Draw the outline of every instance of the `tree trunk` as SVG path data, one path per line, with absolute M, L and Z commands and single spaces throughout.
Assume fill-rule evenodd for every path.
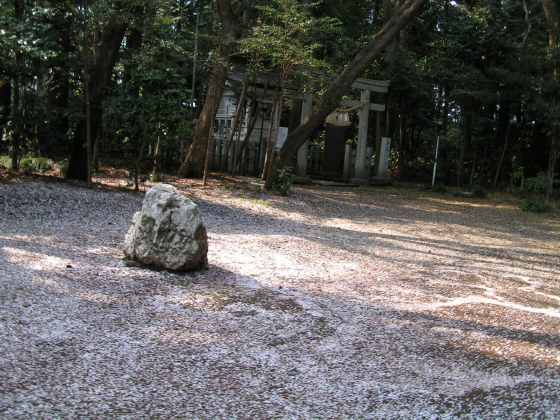
M 558 57 L 558 53 L 560 48 L 560 12 L 558 4 L 555 0 L 543 0 L 543 5 L 548 31 L 548 43 L 552 58 L 552 74 L 556 90 L 558 90 L 560 79 L 560 62 Z M 552 109 L 555 114 L 552 118 L 552 125 L 548 166 L 547 175 L 548 179 L 546 191 L 546 200 L 549 201 L 553 193 L 556 162 L 560 153 L 560 118 L 558 115 L 559 102 L 556 94 L 553 94 L 552 105 Z
M 508 120 L 505 133 L 504 144 L 500 158 L 498 162 L 494 179 L 494 184 L 493 182 L 494 187 L 497 187 L 502 169 L 505 158 L 509 144 L 511 129 L 511 124 Z
M 464 121 L 463 134 L 463 140 L 461 146 L 457 163 L 457 186 L 461 188 L 464 184 L 464 169 L 465 159 L 470 147 L 472 139 L 473 117 L 472 105 L 468 103 L 463 106 Z
M 89 186 L 91 185 L 92 167 L 92 156 L 93 152 L 92 147 L 91 117 L 91 112 L 90 89 L 89 90 L 90 83 L 89 74 L 89 70 L 86 66 L 85 77 L 85 108 L 86 112 L 85 116 L 86 132 L 86 171 L 87 169 L 86 180 Z
M 0 80 L 0 108 L 3 112 L 0 115 L 0 129 L 9 121 L 11 113 L 12 87 L 10 80 Z M 2 138 L 2 134 L 0 130 L 0 139 Z
M 301 125 L 289 135 L 274 164 L 275 168 L 279 168 L 288 164 L 291 158 L 317 128 L 324 123 L 325 118 L 339 106 L 341 97 L 349 91 L 353 82 L 358 78 L 372 61 L 380 55 L 399 33 L 418 13 L 425 0 L 405 0 L 402 6 L 398 7 L 390 20 L 386 22 L 380 31 L 376 33 L 368 44 L 358 52 L 334 81 L 329 85 L 318 106 L 307 122 Z M 267 181 L 267 187 L 271 187 L 272 179 Z
M 18 47 L 15 54 L 16 58 L 16 65 L 17 73 L 13 81 L 12 98 L 12 119 L 14 126 L 12 136 L 11 165 L 13 170 L 19 170 L 19 161 L 20 149 L 23 137 L 23 114 L 22 116 L 23 100 L 22 96 L 23 84 L 22 75 L 24 71 L 23 67 L 24 63 L 23 51 Z M 15 10 L 15 18 L 19 25 L 23 24 L 25 9 L 25 0 L 15 0 L 14 4 Z
M 140 145 L 138 149 L 135 161 L 134 168 L 135 173 L 134 186 L 135 191 L 139 191 L 139 182 L 140 166 L 147 141 L 146 130 L 146 126 L 143 114 L 141 116 L 140 128 L 139 131 L 141 139 L 140 140 Z
M 51 75 L 48 79 L 47 86 L 48 93 L 47 100 L 47 104 L 49 112 L 48 121 L 48 138 L 43 148 L 45 155 L 51 155 L 62 150 L 66 150 L 69 143 L 68 138 L 69 118 L 68 118 L 70 90 L 70 73 L 67 67 L 68 60 L 74 49 L 72 45 L 71 34 L 74 23 L 73 18 L 68 16 L 68 6 L 64 5 L 56 8 L 53 18 L 53 30 L 56 34 L 58 41 L 57 47 L 61 53 L 59 59 L 55 61 L 50 69 Z
M 474 178 L 476 174 L 476 169 L 478 156 L 478 152 L 475 150 L 471 167 L 471 171 L 469 179 L 469 187 L 471 188 L 473 187 L 474 179 Z
M 228 136 L 226 144 L 226 171 L 228 168 L 229 157 L 231 151 L 236 133 L 240 127 L 241 119 L 246 100 L 247 88 L 247 81 L 243 80 L 242 89 L 236 109 L 233 120 L 231 130 Z M 232 160 L 231 170 L 233 171 L 233 163 L 235 160 L 235 147 L 234 150 Z
M 398 32 L 397 34 L 389 44 L 385 50 L 384 56 L 385 72 L 388 80 L 392 81 L 392 77 L 395 73 L 400 50 L 402 46 L 401 42 L 403 39 L 401 32 Z M 383 0 L 383 15 L 386 22 L 395 15 L 398 11 L 399 0 Z M 375 154 L 375 173 L 377 174 L 381 156 L 381 133 L 377 131 L 380 127 L 379 122 L 379 115 L 376 115 Z M 392 137 L 389 133 L 391 122 L 391 117 L 388 111 L 393 98 L 395 95 L 390 91 L 385 95 L 386 113 L 385 136 Z
M 142 86 L 141 82 L 134 78 L 135 67 L 132 63 L 132 59 L 135 55 L 140 53 L 144 42 L 144 37 L 147 27 L 151 24 L 156 12 L 155 7 L 142 7 L 140 4 L 138 13 L 135 12 L 136 18 L 126 38 L 126 46 L 125 53 L 128 59 L 124 67 L 123 78 L 123 83 L 130 96 L 137 100 L 139 99 Z M 134 183 L 135 192 L 139 190 L 138 180 L 140 173 L 142 160 L 147 141 L 145 115 L 145 110 L 141 107 L 139 111 L 136 115 L 137 121 L 136 127 L 129 132 L 130 137 L 136 139 L 137 148 L 134 163 L 135 178 Z M 94 144 L 94 166 L 97 170 L 98 162 L 98 149 L 99 139 Z
M 267 142 L 265 159 L 262 176 L 262 179 L 267 180 L 271 179 L 274 156 L 274 146 L 276 142 L 279 124 L 282 112 L 283 100 L 282 91 L 280 91 L 276 97 L 273 104 L 268 138 Z
M 406 118 L 401 111 L 399 114 L 399 121 L 398 119 L 399 127 L 398 129 L 399 133 L 399 176 L 401 179 L 405 179 L 408 173 L 407 161 L 408 155 L 406 148 Z
M 194 133 L 193 140 L 189 147 L 187 154 L 178 171 L 179 175 L 185 177 L 192 177 L 199 178 L 203 176 L 204 162 L 207 148 L 207 144 L 209 136 L 214 134 L 210 130 L 217 111 L 225 88 L 225 84 L 227 76 L 227 67 L 225 62 L 221 61 L 217 61 L 212 67 L 209 77 L 207 96 L 202 110 L 199 116 Z
M 253 131 L 255 126 L 258 114 L 257 109 L 257 102 L 253 100 L 250 110 L 250 117 L 249 122 L 246 133 L 241 145 L 234 168 L 234 174 L 239 173 L 240 171 L 243 155 Z
M 227 77 L 227 70 L 229 63 L 229 56 L 234 48 L 241 34 L 241 26 L 238 18 L 232 9 L 231 0 L 216 0 L 216 11 L 222 25 L 223 31 L 220 38 L 221 44 L 216 52 L 217 57 L 210 72 L 207 95 L 194 134 L 193 139 L 185 158 L 179 169 L 178 174 L 185 177 L 195 177 L 199 178 L 203 176 L 205 156 L 210 133 L 210 129 L 223 94 Z
M 49 87 L 48 108 L 51 112 L 49 124 L 49 134 L 50 138 L 45 153 L 52 154 L 52 148 L 60 150 L 60 147 L 68 145 L 67 136 L 69 125 L 68 113 L 70 86 L 70 74 L 64 69 L 56 69 L 52 68 L 52 74 L 51 83 Z
M 95 63 L 90 67 L 89 88 L 89 101 L 91 109 L 91 135 L 95 139 L 101 132 L 103 101 L 107 94 L 107 89 L 110 83 L 113 71 L 127 27 L 127 23 L 122 17 L 122 10 L 117 10 L 102 34 L 96 50 L 99 52 L 95 54 Z M 87 181 L 88 177 L 87 144 L 86 122 L 83 118 L 78 124 L 75 137 L 72 143 L 67 176 L 70 179 Z
M 214 149 L 214 137 L 213 133 L 214 129 L 214 122 L 212 120 L 209 133 L 209 138 L 207 142 L 207 149 L 204 163 L 203 174 L 203 186 L 207 186 L 207 180 L 209 172 L 209 168 L 210 160 L 213 155 Z
M 151 177 L 151 181 L 155 182 L 159 182 L 161 178 L 161 125 L 159 121 L 157 124 L 157 138 L 154 152 L 153 157 L 153 163 Z
M 21 78 L 18 74 L 13 80 L 12 99 L 12 115 L 11 120 L 13 121 L 13 125 L 11 147 L 11 166 L 12 170 L 17 171 L 19 168 L 19 152 L 22 134 L 21 118 Z

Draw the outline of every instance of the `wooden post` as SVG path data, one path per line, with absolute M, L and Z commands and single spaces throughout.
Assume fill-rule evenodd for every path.
M 344 167 L 343 177 L 346 180 L 350 179 L 351 175 L 352 150 L 352 145 L 347 143 L 348 144 L 345 144 Z
M 435 185 L 437 173 L 438 157 L 439 152 L 440 136 L 438 132 L 437 136 L 435 153 L 433 170 L 432 183 L 432 189 Z
M 381 153 L 382 141 L 381 124 L 382 112 L 375 112 L 376 118 L 375 144 L 375 153 L 376 157 L 375 164 L 375 169 L 378 173 L 381 165 Z

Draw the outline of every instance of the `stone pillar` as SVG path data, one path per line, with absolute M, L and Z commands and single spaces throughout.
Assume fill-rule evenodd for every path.
M 376 114 L 376 119 L 375 142 L 375 157 L 376 155 L 375 164 L 375 170 L 377 174 L 380 163 L 382 135 L 381 130 L 381 121 L 382 113 L 378 111 L 378 112 L 374 113 Z
M 352 145 L 350 144 L 345 144 L 344 163 L 344 169 L 343 176 L 345 180 L 349 180 L 351 176 L 352 151 Z
M 369 165 L 367 153 L 368 127 L 370 107 L 370 91 L 366 90 L 362 90 L 361 95 L 361 109 L 359 113 L 359 128 L 357 149 L 355 165 L 355 173 L 352 181 L 358 183 L 369 183 Z
M 309 145 L 307 140 L 299 149 L 297 153 L 297 165 L 296 172 L 298 176 L 303 177 L 307 176 L 308 147 Z M 312 95 L 305 95 L 303 101 L 302 105 L 301 118 L 301 125 L 308 121 L 312 113 Z
M 390 156 L 391 138 L 387 137 L 383 137 L 381 140 L 380 154 L 379 156 L 377 174 L 376 173 L 377 178 L 384 179 L 389 179 L 389 168 Z

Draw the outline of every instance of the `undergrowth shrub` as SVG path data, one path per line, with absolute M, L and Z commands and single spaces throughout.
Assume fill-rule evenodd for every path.
M 445 185 L 441 184 L 436 184 L 432 187 L 432 191 L 438 193 L 447 193 L 448 191 L 447 187 Z
M 161 174 L 157 172 L 152 172 L 149 176 L 150 183 L 151 182 L 156 183 L 161 182 Z
M 548 180 L 546 174 L 540 172 L 536 177 L 526 178 L 524 184 L 524 188 L 526 192 L 544 194 L 546 190 Z
M 487 197 L 487 193 L 483 188 L 479 186 L 475 186 L 472 191 L 473 197 L 476 198 L 480 198 L 482 199 Z
M 543 199 L 537 198 L 532 198 L 528 199 L 524 199 L 520 204 L 521 211 L 529 212 L 538 213 L 544 213 L 550 210 L 549 206 Z
M 11 159 L 9 156 L 5 155 L 0 155 L 0 167 L 6 169 L 6 170 L 10 170 L 12 165 L 11 164 Z
M 69 163 L 68 159 L 64 159 L 56 163 L 56 167 L 58 168 L 59 174 L 61 177 L 65 178 L 67 174 Z
M 295 177 L 292 172 L 291 168 L 284 168 L 279 170 L 272 184 L 272 190 L 280 195 L 287 196 L 294 182 Z
M 20 165 L 21 169 L 26 173 L 30 173 L 37 172 L 43 173 L 52 169 L 53 169 L 54 163 L 53 161 L 47 158 L 43 157 L 25 157 L 21 160 Z

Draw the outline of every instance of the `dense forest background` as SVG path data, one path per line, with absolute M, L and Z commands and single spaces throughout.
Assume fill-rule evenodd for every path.
M 198 168 L 189 174 L 199 176 L 206 144 L 192 140 L 205 135 L 200 112 L 216 113 L 208 96 L 220 96 L 227 70 L 241 63 L 253 73 L 277 71 L 285 82 L 320 99 L 334 79 L 381 28 L 402 12 L 399 0 L 276 0 L 272 1 L 102 0 L 2 0 L 0 7 L 0 164 L 13 169 L 46 166 L 55 161 L 69 178 L 85 179 L 102 164 L 125 167 L 135 174 L 184 171 L 185 161 Z M 367 66 L 361 77 L 391 81 L 386 126 L 393 143 L 391 169 L 395 178 L 422 182 L 430 180 L 437 136 L 440 140 L 438 182 L 461 186 L 528 188 L 552 195 L 559 147 L 560 102 L 559 1 L 551 0 L 458 1 L 432 0 L 422 2 L 415 16 Z

